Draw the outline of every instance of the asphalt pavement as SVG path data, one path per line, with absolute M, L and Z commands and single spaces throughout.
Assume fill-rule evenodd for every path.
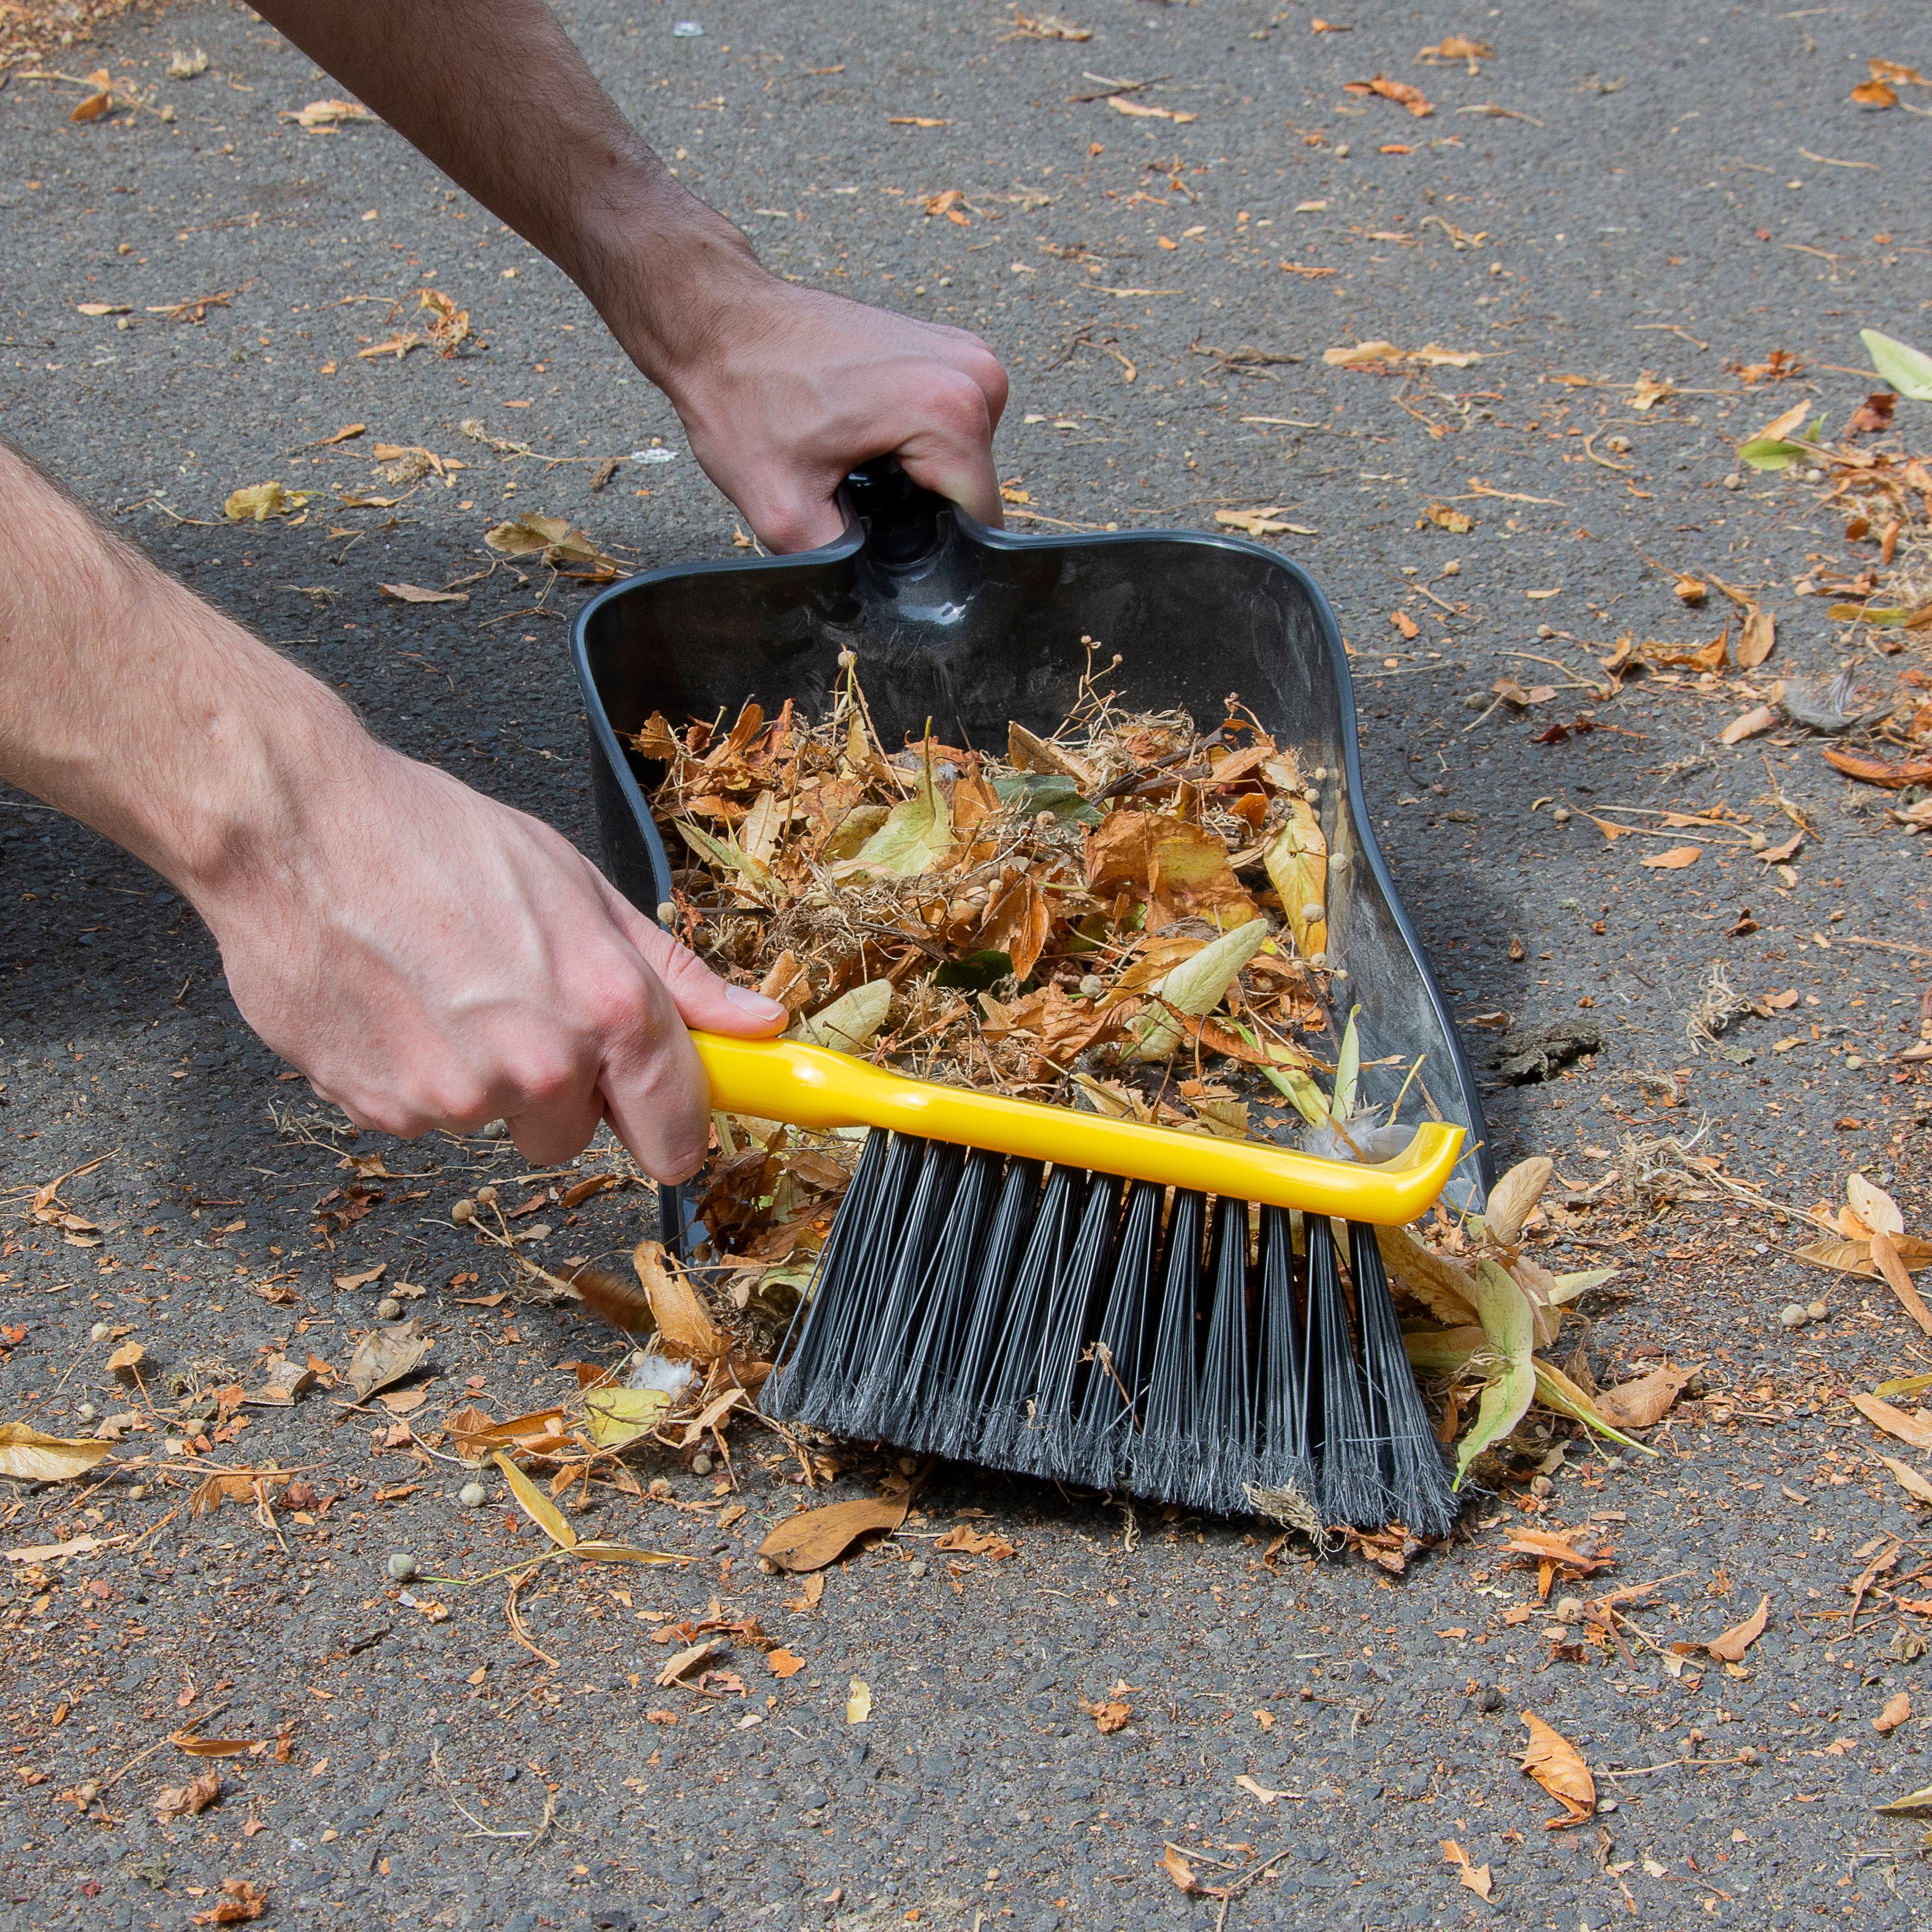
M 386 1560 L 406 1552 L 424 1574 L 482 1574 L 533 1546 L 493 1474 L 476 1510 L 448 1460 L 384 1447 L 390 1426 L 317 1391 L 230 1415 L 264 1352 L 312 1351 L 339 1367 L 381 1298 L 408 1282 L 436 1341 L 427 1419 L 472 1399 L 498 1415 L 538 1410 L 611 1352 L 586 1321 L 522 1298 L 494 1251 L 447 1219 L 486 1180 L 518 1200 L 573 1177 L 527 1177 L 506 1143 L 347 1139 L 246 1032 L 205 932 L 160 881 L 105 842 L 17 794 L 0 796 L 0 1415 L 60 1432 L 161 1406 L 195 1412 L 206 1460 L 300 1472 L 308 1502 L 190 1509 L 157 1429 L 116 1451 L 156 1460 L 95 1486 L 9 1486 L 0 1927 L 177 1927 L 259 1888 L 262 1924 L 1124 1928 L 1898 1924 L 1924 1916 L 1922 1822 L 1874 1807 L 1931 1783 L 1922 1617 L 1868 1607 L 1848 1632 L 1846 1585 L 1900 1538 L 1902 1576 L 1928 1558 L 1929 1538 L 1843 1396 L 1926 1366 L 1924 1341 L 1881 1284 L 1808 1268 L 1795 1217 L 1843 1197 L 1847 1170 L 1889 1188 L 1909 1228 L 1932 1234 L 1932 1084 L 1898 1054 L 1917 1036 L 1932 848 L 1821 760 L 1817 740 L 1782 728 L 1729 747 L 1721 730 L 1772 680 L 1819 678 L 1844 664 L 1880 692 L 1928 667 L 1925 632 L 1887 656 L 1794 589 L 1819 560 L 1860 568 L 1821 491 L 1750 470 L 1732 488 L 1738 444 L 1813 397 L 1836 424 L 1876 385 L 1860 327 L 1928 338 L 1924 118 L 1850 92 L 1879 56 L 1932 72 L 1924 10 L 1892 3 L 1778 11 L 1663 2 L 1475 9 L 1356 4 L 1330 29 L 1252 0 L 1088 0 L 1067 15 L 1090 38 L 1034 38 L 986 0 L 836 7 L 568 2 L 561 13 L 620 102 L 698 194 L 737 220 L 778 272 L 980 331 L 1003 356 L 1013 400 L 999 433 L 1017 528 L 1209 527 L 1258 510 L 1332 599 L 1356 656 L 1365 783 L 1407 904 L 1480 1069 L 1534 1029 L 1583 1024 L 1600 1048 L 1551 1078 L 1485 1095 L 1499 1159 L 1557 1162 L 1562 1219 L 1538 1250 L 1624 1271 L 1570 1330 L 1599 1382 L 1666 1356 L 1706 1365 L 1654 1443 L 1608 1462 L 1574 1446 L 1537 1495 L 1519 1484 L 1398 1576 L 1358 1556 L 1321 1561 L 1260 1526 L 1166 1515 L 962 1468 L 937 1472 L 894 1541 L 828 1573 L 821 1600 L 754 1559 L 769 1526 L 796 1506 L 796 1464 L 763 1436 L 733 1436 L 740 1488 L 665 1457 L 663 1493 L 608 1496 L 582 1520 L 691 1560 L 676 1570 L 553 1566 L 520 1592 L 404 1589 Z M 496 568 L 484 530 L 507 514 L 568 518 L 637 568 L 741 553 L 732 509 L 693 464 L 668 405 L 556 272 L 378 125 L 290 118 L 342 91 L 244 10 L 187 5 L 131 17 L 61 56 L 62 72 L 106 64 L 133 106 L 68 119 L 82 88 L 17 70 L 0 94 L 3 426 L 164 565 L 341 689 L 393 742 L 541 814 L 593 850 L 586 743 L 565 652 L 580 590 Z M 1600 1648 L 1534 1611 L 1534 1573 L 1504 1562 L 1502 1540 L 1522 1524 L 1587 1526 L 1615 1546 L 1617 1585 L 1665 1579 L 1641 1636 Z M 1633 678 L 1607 699 L 1603 666 L 1623 633 L 1687 650 L 1708 644 L 1732 608 L 1715 588 L 1700 609 L 1675 590 L 1678 572 L 1757 596 L 1778 622 L 1766 664 Z M 716 1699 L 658 1688 L 652 1632 L 716 1603 L 806 1660 L 778 1678 L 741 1642 Z M 1583 1754 L 1598 1777 L 1598 1814 L 1546 1830 L 1553 1806 L 1514 1762 L 1532 1709 Z M 647 1192 L 620 1186 L 565 1210 L 542 1251 L 620 1262 L 651 1222 Z M 1713 962 L 1745 999 L 1796 994 L 1715 1045 L 1686 1034 Z M 466 311 L 472 338 L 453 356 L 360 352 L 420 325 L 418 290 Z M 1657 840 L 1609 837 L 1590 815 L 1659 813 L 1702 856 L 1646 868 Z M 61 1199 L 100 1245 L 29 1217 L 26 1189 L 106 1156 Z M 1766 1633 L 1730 1668 L 1668 1646 L 1769 1612 Z M 236 524 L 230 491 L 272 479 L 312 496 L 296 516 Z M 154 1798 L 206 1769 L 220 1797 L 194 1818 L 158 1822 Z M 259 1754 L 191 1759 L 166 1742 L 202 1720 Z M 1323 353 L 1358 342 L 1452 358 L 1351 369 Z M 1017 1546 L 944 1559 L 932 1544 L 963 1520 Z M 1810 829 L 1783 873 L 1741 841 Z M 1420 89 L 1432 111 L 1348 91 L 1381 76 Z M 1667 1180 L 1638 1186 L 1618 1150 L 1648 1143 Z M 879 1459 L 858 1453 L 833 1497 L 870 1494 Z M 1443 1841 L 1490 1869 L 1492 1898 L 1461 1883 Z M 403 604 L 379 586 L 466 590 L 464 604 Z M 1808 365 L 1790 380 L 1741 376 L 1776 350 Z M 127 1340 L 145 1349 L 141 1391 L 106 1366 Z M 1183 1894 L 1163 1850 L 1227 1899 Z M 1821 1298 L 1823 1319 L 1786 1328 L 1779 1310 Z M 207 70 L 171 80 L 169 57 L 200 47 Z M 1424 60 L 1446 34 L 1494 49 Z

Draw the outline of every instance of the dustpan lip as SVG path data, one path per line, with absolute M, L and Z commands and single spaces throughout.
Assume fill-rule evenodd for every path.
M 1292 578 L 1307 598 L 1324 646 L 1342 718 L 1342 777 L 1360 852 L 1420 979 L 1451 1055 L 1472 1129 L 1465 1156 L 1477 1182 L 1478 1207 L 1495 1184 L 1496 1171 L 1480 1094 L 1459 1031 L 1382 852 L 1364 789 L 1353 677 L 1340 626 L 1320 585 L 1304 566 L 1258 542 L 1215 532 L 1162 527 L 1034 535 L 986 526 L 958 505 L 946 506 L 964 538 L 986 548 L 1009 552 L 1096 548 L 1159 541 L 1255 558 Z M 728 572 L 765 572 L 817 568 L 848 560 L 865 548 L 866 534 L 848 499 L 846 528 L 833 543 L 808 551 L 749 558 L 698 559 L 659 566 L 608 585 L 584 605 L 572 625 L 571 656 L 591 731 L 610 775 L 638 826 L 659 892 L 668 890 L 671 866 L 661 835 L 603 702 L 590 662 L 590 639 L 599 614 L 606 604 L 659 583 Z M 655 920 L 656 907 L 639 908 Z

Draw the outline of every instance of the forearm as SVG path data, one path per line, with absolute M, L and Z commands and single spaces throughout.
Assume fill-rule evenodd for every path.
M 543 0 L 266 0 L 262 15 L 451 177 L 553 260 L 579 285 L 652 379 L 674 389 L 680 368 L 707 338 L 721 308 L 764 277 L 741 232 L 681 188 L 608 98 Z
M 204 908 L 268 853 L 308 806 L 291 773 L 305 763 L 339 769 L 380 752 L 332 692 L 172 580 L 58 490 L 10 446 L 0 440 L 0 776 L 87 824 L 143 859 Z

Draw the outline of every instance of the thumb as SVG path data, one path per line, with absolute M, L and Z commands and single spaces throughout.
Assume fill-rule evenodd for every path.
M 728 983 L 700 961 L 694 953 L 611 891 L 612 910 L 637 950 L 668 992 L 686 1028 L 757 1038 L 778 1033 L 789 1021 L 788 1010 L 782 1003 L 754 991 Z

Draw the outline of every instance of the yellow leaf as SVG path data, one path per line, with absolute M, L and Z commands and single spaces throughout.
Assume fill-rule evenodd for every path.
M 1646 855 L 1639 862 L 1644 868 L 1655 869 L 1682 869 L 1695 863 L 1701 855 L 1701 848 L 1694 844 L 1671 848 L 1664 852 Z
M 685 1272 L 660 1242 L 646 1240 L 634 1250 L 633 1262 L 658 1323 L 658 1342 L 664 1352 L 675 1359 L 705 1361 L 718 1359 L 729 1353 L 730 1339 L 710 1320 Z
M 1878 1460 L 1890 1469 L 1900 1484 L 1915 1500 L 1922 1504 L 1932 1504 L 1932 1485 L 1919 1472 L 1903 1461 L 1888 1456 L 1880 1455 Z
M 670 1406 L 671 1397 L 662 1389 L 615 1388 L 598 1390 L 586 1397 L 586 1432 L 598 1448 L 616 1449 L 635 1442 L 656 1428 Z
M 847 1721 L 851 1725 L 866 1721 L 871 1714 L 872 1700 L 869 1685 L 864 1681 L 856 1677 L 850 1679 L 846 1708 Z
M 1593 1778 L 1580 1754 L 1561 1734 L 1531 1712 L 1523 1712 L 1520 1717 L 1531 1732 L 1526 1748 L 1518 1757 L 1523 1771 L 1540 1784 L 1564 1809 L 1566 1816 L 1546 1822 L 1546 1828 L 1555 1829 L 1586 1820 L 1596 1810 L 1596 1796 Z
M 574 1550 L 578 1542 L 574 1532 L 556 1507 L 506 1454 L 499 1450 L 492 1458 L 502 1472 L 521 1508 L 558 1546 L 566 1550 Z
M 224 504 L 224 514 L 231 520 L 266 521 L 272 517 L 286 515 L 308 501 L 308 494 L 289 491 L 278 481 L 271 481 L 240 489 L 230 494 Z
M 45 1434 L 23 1422 L 0 1424 L 0 1476 L 16 1480 L 48 1481 L 66 1480 L 86 1474 L 109 1455 L 109 1445 L 101 1442 L 66 1438 Z

